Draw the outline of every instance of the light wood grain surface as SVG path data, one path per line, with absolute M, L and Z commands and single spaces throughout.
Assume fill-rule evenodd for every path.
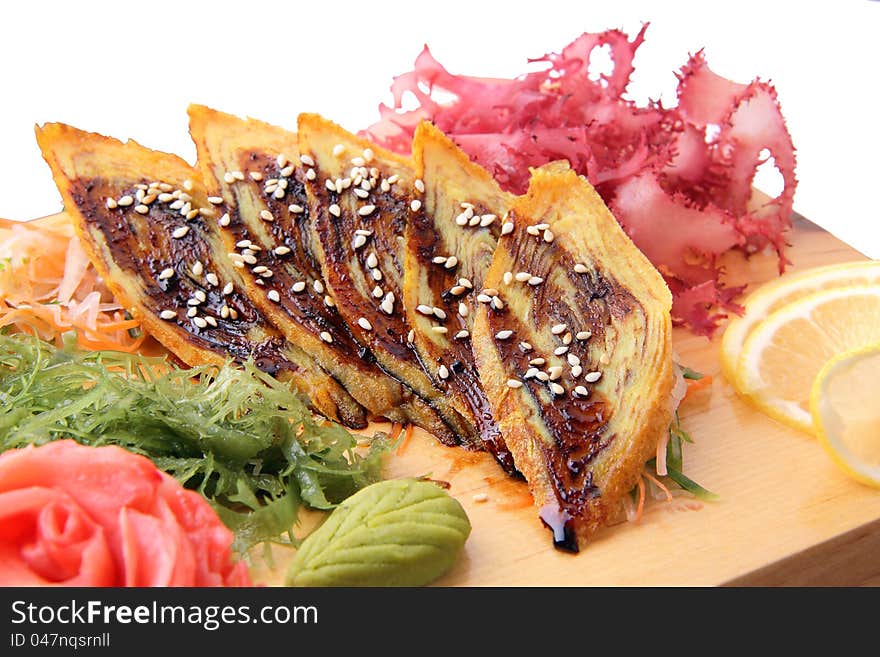
M 576 556 L 555 551 L 530 502 L 524 484 L 507 478 L 489 456 L 440 446 L 428 435 L 418 429 L 403 454 L 388 459 L 387 476 L 427 475 L 450 482 L 450 491 L 466 509 L 474 527 L 460 562 L 436 584 L 448 586 L 719 585 L 877 585 L 880 581 L 880 492 L 854 482 L 838 469 L 814 439 L 765 417 L 741 400 L 721 375 L 718 354 L 720 333 L 711 341 L 676 328 L 673 345 L 681 363 L 713 376 L 713 385 L 682 405 L 682 424 L 696 442 L 683 448 L 686 474 L 720 495 L 720 501 L 703 503 L 689 498 L 650 502 L 641 521 L 607 528 Z M 865 259 L 861 254 L 804 219 L 797 218 L 790 239 L 790 272 L 819 265 Z M 737 257 L 728 258 L 730 284 L 763 282 L 776 276 L 776 257 L 758 256 L 746 262 Z M 256 570 L 267 583 L 276 583 L 291 552 L 277 551 L 274 571 Z M 489 501 L 475 502 L 474 494 L 487 493 Z M 315 522 L 315 514 L 307 514 L 303 528 Z

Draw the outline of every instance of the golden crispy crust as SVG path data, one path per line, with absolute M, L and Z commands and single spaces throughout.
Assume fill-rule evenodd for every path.
M 487 171 L 471 161 L 465 153 L 432 124 L 424 122 L 417 127 L 413 143 L 413 158 L 416 177 L 423 182 L 423 191 L 416 194 L 422 203 L 422 212 L 412 214 L 405 231 L 404 250 L 404 283 L 403 298 L 408 321 L 414 332 L 414 344 L 425 367 L 437 385 L 447 386 L 453 407 L 478 428 L 482 445 L 495 456 L 506 470 L 513 471 L 513 462 L 494 420 L 474 363 L 470 334 L 479 293 L 497 243 L 501 220 L 516 197 L 503 191 Z M 472 206 L 474 225 L 459 225 L 455 219 Z M 445 315 L 443 319 L 424 313 L 426 307 L 440 309 Z M 453 373 L 446 380 L 437 375 L 441 364 Z M 434 328 L 440 325 L 447 327 L 447 333 L 437 333 Z M 459 284 L 465 278 L 469 287 Z M 462 314 L 460 303 L 467 309 Z
M 37 131 L 37 140 L 52 171 L 77 234 L 96 268 L 116 297 L 143 323 L 143 328 L 186 364 L 222 364 L 230 358 L 243 360 L 252 356 L 260 367 L 292 382 L 310 399 L 316 409 L 329 417 L 357 426 L 365 426 L 364 410 L 304 352 L 287 343 L 274 327 L 252 306 L 213 226 L 219 210 L 211 203 L 196 172 L 177 156 L 150 150 L 132 141 L 127 143 L 60 124 L 48 124 Z M 185 193 L 196 216 L 186 217 L 159 193 L 169 193 Z M 148 199 L 108 208 L 107 200 L 140 194 Z M 223 305 L 234 310 L 234 316 L 219 314 Z M 198 295 L 205 297 L 194 307 L 188 303 Z M 186 312 L 196 306 L 198 315 L 192 319 Z M 159 276 L 165 269 L 174 272 L 167 279 Z M 174 231 L 185 228 L 186 234 L 175 238 Z M 221 293 L 227 284 L 232 284 L 233 292 Z M 162 312 L 174 313 L 167 320 L 161 317 Z
M 555 530 L 557 542 L 572 549 L 576 537 L 584 540 L 616 516 L 621 500 L 635 484 L 671 419 L 669 400 L 673 381 L 671 347 L 671 296 L 660 275 L 624 233 L 588 182 L 560 164 L 534 170 L 528 193 L 515 201 L 511 213 L 515 231 L 500 240 L 484 284 L 505 290 L 507 304 L 503 312 L 479 308 L 474 328 L 474 349 L 483 384 L 518 469 L 525 475 L 543 520 Z M 560 366 L 561 376 L 545 381 L 527 375 L 530 360 L 537 357 L 548 361 L 535 369 L 546 375 L 554 364 Z M 505 272 L 524 272 L 545 279 L 535 286 L 525 282 L 504 283 Z M 498 332 L 509 328 L 515 332 L 508 340 L 497 339 Z M 601 372 L 601 379 L 591 384 L 585 377 L 591 371 Z M 548 243 L 544 229 L 528 228 L 547 224 L 551 234 Z M 577 340 L 576 333 L 591 331 L 591 337 Z M 532 346 L 525 352 L 517 345 L 523 340 Z M 521 381 L 522 387 L 511 388 L 507 380 Z M 586 395 L 574 392 L 579 385 L 586 389 Z

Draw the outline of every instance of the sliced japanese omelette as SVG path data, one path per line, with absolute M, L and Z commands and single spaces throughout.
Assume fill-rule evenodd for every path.
M 240 269 L 249 296 L 291 342 L 308 352 L 352 394 L 372 415 L 404 423 L 421 423 L 423 418 L 433 416 L 433 411 L 398 380 L 386 374 L 377 364 L 372 352 L 354 339 L 325 283 L 312 241 L 309 207 L 304 185 L 308 169 L 299 158 L 297 134 L 253 119 L 246 120 L 202 106 L 193 105 L 189 109 L 191 134 L 197 146 L 198 165 L 210 194 L 224 197 L 227 215 L 221 223 L 220 232 L 229 251 L 251 252 L 254 260 Z
M 478 298 L 486 303 L 498 305 L 497 294 L 484 288 L 483 279 L 491 263 L 503 220 L 515 197 L 503 191 L 487 171 L 475 163 L 438 129 L 427 121 L 417 127 L 413 143 L 413 158 L 416 175 L 417 192 L 421 190 L 422 211 L 412 214 L 406 225 L 403 302 L 414 334 L 413 342 L 423 363 L 436 380 L 446 380 L 452 405 L 478 428 L 483 446 L 511 473 L 514 469 L 513 460 L 503 441 L 482 387 L 471 348 L 471 334 Z
M 160 343 L 187 365 L 222 364 L 230 357 L 241 362 L 251 357 L 260 369 L 293 383 L 323 415 L 354 427 L 366 426 L 366 416 L 362 407 L 303 350 L 287 342 L 246 295 L 244 284 L 217 231 L 217 220 L 225 214 L 222 199 L 208 196 L 197 173 L 186 162 L 173 155 L 153 151 L 131 141 L 127 143 L 60 124 L 49 124 L 37 129 L 37 139 L 63 197 L 65 208 L 89 257 L 113 293 Z
M 317 257 L 325 281 L 335 301 L 337 309 L 358 342 L 369 348 L 379 366 L 391 376 L 404 383 L 423 404 L 426 411 L 413 420 L 446 444 L 480 445 L 477 429 L 451 404 L 445 380 L 431 381 L 412 344 L 413 338 L 403 303 L 404 232 L 408 222 L 421 211 L 421 201 L 414 186 L 415 174 L 409 161 L 377 147 L 317 115 L 301 114 L 297 123 L 301 161 L 306 165 L 305 180 Z
M 477 309 L 473 342 L 477 363 L 489 401 L 516 466 L 525 475 L 543 521 L 553 531 L 556 547 L 576 551 L 579 543 L 619 515 L 622 499 L 634 486 L 670 422 L 673 375 L 671 344 L 671 295 L 659 273 L 627 237 L 590 184 L 565 166 L 555 163 L 534 171 L 527 194 L 515 201 L 509 215 L 514 230 L 501 237 L 484 285 L 498 288 L 506 306 L 500 311 L 484 305 Z

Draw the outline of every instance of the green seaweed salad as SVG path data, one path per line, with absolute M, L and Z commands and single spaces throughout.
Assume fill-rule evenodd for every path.
M 286 533 L 286 540 L 297 544 L 291 532 L 302 504 L 318 509 L 330 509 L 353 493 L 380 478 L 381 456 L 388 448 L 387 436 L 375 434 L 367 450 L 355 450 L 357 439 L 340 425 L 313 416 L 304 402 L 286 385 L 260 371 L 252 364 L 179 368 L 165 359 L 109 351 L 91 352 L 79 350 L 71 344 L 60 348 L 32 336 L 0 334 L 0 451 L 67 438 L 88 445 L 116 445 L 147 457 L 186 486 L 204 495 L 235 534 L 234 548 L 242 553 L 259 542 L 274 541 Z

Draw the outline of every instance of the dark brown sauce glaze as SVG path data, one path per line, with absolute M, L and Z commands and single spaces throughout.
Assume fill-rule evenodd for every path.
M 462 339 L 452 337 L 447 343 L 445 353 L 438 359 L 450 369 L 452 376 L 445 382 L 465 403 L 469 409 L 483 445 L 509 474 L 514 474 L 516 470 L 512 455 L 507 448 L 493 415 L 475 364 L 470 337 Z M 463 296 L 450 293 L 451 288 L 456 285 L 461 274 L 459 268 L 449 269 L 432 261 L 437 256 L 447 257 L 442 238 L 432 217 L 425 212 L 413 213 L 407 239 L 413 240 L 418 263 L 421 271 L 427 272 L 427 286 L 433 293 L 433 298 L 446 313 L 447 317 L 442 323 L 448 330 L 447 336 L 453 336 L 460 331 L 471 328 L 470 323 L 458 314 L 458 303 L 465 302 L 473 312 L 473 298 L 479 290 L 473 289 Z M 456 228 L 460 230 L 497 232 L 497 221 L 491 227 Z M 488 214 L 489 209 L 476 205 L 475 214 Z M 481 285 L 481 280 L 471 280 L 476 289 Z
M 518 269 L 545 278 L 544 284 L 517 288 L 532 297 L 532 312 L 525 322 L 509 313 L 507 309 L 489 311 L 489 322 L 493 333 L 503 329 L 514 330 L 514 336 L 508 340 L 495 340 L 495 347 L 511 378 L 522 379 L 531 359 L 541 356 L 551 360 L 551 354 L 523 351 L 520 341 L 530 342 L 529 335 L 549 333 L 551 326 L 562 322 L 573 333 L 589 329 L 593 335 L 587 343 L 572 339 L 568 352 L 578 357 L 584 372 L 604 370 L 600 362 L 590 362 L 589 341 L 604 343 L 607 328 L 640 307 L 634 297 L 607 272 L 596 271 L 580 274 L 574 271 L 574 262 L 564 249 L 541 242 L 538 237 L 524 236 L 518 239 L 502 240 L 500 248 L 512 249 L 511 258 Z M 566 390 L 561 396 L 553 393 L 546 383 L 533 378 L 523 381 L 523 389 L 529 393 L 539 409 L 540 421 L 550 436 L 550 445 L 542 441 L 541 449 L 559 506 L 548 504 L 542 509 L 541 518 L 554 533 L 554 544 L 564 551 L 577 551 L 575 524 L 592 500 L 601 496 L 601 490 L 593 483 L 590 465 L 616 438 L 608 432 L 611 404 L 580 377 L 571 377 L 569 366 L 564 366 L 562 377 L 556 381 Z M 574 300 L 553 283 L 553 274 L 564 271 L 568 284 L 574 291 Z M 586 398 L 572 393 L 576 385 L 584 385 L 591 391 Z
M 158 202 L 153 202 L 146 214 L 137 213 L 132 206 L 108 209 L 105 204 L 108 197 L 135 196 L 137 184 L 149 185 L 149 180 L 138 180 L 125 183 L 100 179 L 78 179 L 71 182 L 71 195 L 92 231 L 103 234 L 116 266 L 135 281 L 140 291 L 139 300 L 146 310 L 158 316 L 164 309 L 177 312 L 177 319 L 163 320 L 178 328 L 180 336 L 196 347 L 241 361 L 252 357 L 259 368 L 271 374 L 298 369 L 282 353 L 286 340 L 266 328 L 270 325 L 253 306 L 237 285 L 231 294 L 223 295 L 222 291 L 229 278 L 223 274 L 228 265 L 215 262 L 204 234 L 203 216 L 189 220 Z M 218 325 L 200 328 L 186 315 L 189 301 L 198 291 L 205 294 L 205 301 L 197 305 L 199 317 L 211 317 Z M 221 317 L 221 309 L 224 304 L 239 315 L 236 320 Z M 183 226 L 190 228 L 188 234 L 180 239 L 171 238 L 172 231 Z M 174 270 L 174 277 L 159 281 L 159 275 L 166 267 Z M 218 286 L 210 285 L 205 278 L 207 272 L 218 275 Z M 204 272 L 202 276 L 195 276 L 192 269 L 196 262 L 201 262 Z M 256 342 L 251 335 L 255 329 L 267 336 Z

